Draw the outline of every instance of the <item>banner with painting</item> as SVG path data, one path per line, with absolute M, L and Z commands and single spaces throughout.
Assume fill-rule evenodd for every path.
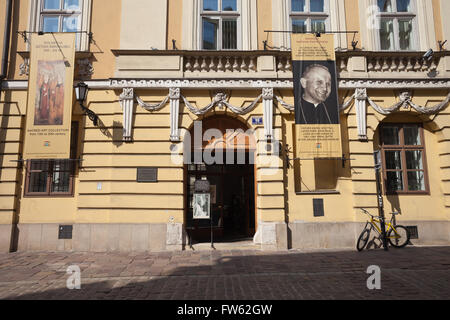
M 313 34 L 292 34 L 292 52 L 294 87 L 295 111 L 295 124 L 296 156 L 302 158 L 333 158 L 342 157 L 341 134 L 340 128 L 336 64 L 333 34 L 323 34 L 319 36 Z
M 50 33 L 42 35 L 33 34 L 31 41 L 31 52 L 27 110 L 24 155 L 24 159 L 70 159 L 70 144 L 73 86 L 75 51 L 75 33 Z

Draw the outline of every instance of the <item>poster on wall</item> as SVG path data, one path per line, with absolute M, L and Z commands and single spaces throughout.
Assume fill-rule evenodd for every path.
M 337 83 L 337 77 L 333 34 L 324 34 L 317 36 L 313 34 L 292 34 L 292 51 L 295 109 L 295 117 L 294 134 L 296 142 L 296 149 L 297 157 L 310 158 L 333 158 L 342 157 L 341 136 L 339 116 L 339 109 Z
M 73 84 L 75 49 L 75 33 L 51 33 L 42 35 L 33 34 L 31 40 L 30 68 L 27 109 L 24 154 L 24 159 L 70 159 L 70 138 L 72 107 Z
M 193 219 L 210 219 L 210 194 L 208 193 L 195 193 L 193 196 Z

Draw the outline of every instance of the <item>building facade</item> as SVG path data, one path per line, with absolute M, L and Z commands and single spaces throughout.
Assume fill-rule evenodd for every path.
M 450 2 L 442 0 L 108 0 L 1 0 L 1 41 L 6 61 L 1 80 L 0 183 L 0 250 L 148 251 L 185 249 L 190 242 L 209 241 L 211 220 L 193 220 L 195 181 L 208 180 L 214 238 L 225 241 L 242 237 L 251 238 L 264 249 L 353 247 L 366 219 L 360 208 L 378 215 L 377 187 L 374 166 L 374 152 L 380 150 L 382 166 L 382 196 L 385 213 L 400 212 L 396 223 L 411 227 L 415 234 L 412 244 L 448 244 L 450 240 L 450 55 L 446 39 L 450 39 L 450 22 L 444 18 L 450 11 Z M 40 32 L 76 32 L 74 86 L 83 81 L 90 88 L 84 105 L 98 117 L 95 124 L 73 97 L 70 160 L 23 159 L 30 67 L 30 43 Z M 307 159 L 295 157 L 293 76 L 289 32 L 334 33 L 337 70 L 343 156 L 337 159 Z

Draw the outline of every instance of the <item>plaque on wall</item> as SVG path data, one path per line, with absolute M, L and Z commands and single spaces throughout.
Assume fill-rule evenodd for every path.
M 157 182 L 157 175 L 158 171 L 157 168 L 153 167 L 139 167 L 141 168 L 137 168 L 137 182 Z
M 194 183 L 194 188 L 195 192 L 200 192 L 209 193 L 210 191 L 210 184 L 208 180 L 196 180 Z

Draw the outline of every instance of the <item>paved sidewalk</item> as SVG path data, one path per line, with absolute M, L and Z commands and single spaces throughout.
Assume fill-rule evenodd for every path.
M 165 300 L 178 299 L 184 300 L 249 299 L 297 300 L 302 299 L 443 299 L 448 300 L 450 296 L 450 247 L 408 247 L 403 249 L 371 250 L 359 253 L 355 250 L 339 251 L 330 250 L 269 252 L 256 250 L 210 250 L 156 253 L 78 253 L 56 252 L 28 252 L 0 254 L 0 299 L 161 299 Z M 372 275 L 367 273 L 367 268 L 372 265 L 380 266 L 381 273 L 381 290 L 371 290 L 367 289 L 367 279 Z M 66 282 L 70 275 L 66 273 L 67 267 L 77 265 L 81 272 L 81 289 L 68 290 Z

